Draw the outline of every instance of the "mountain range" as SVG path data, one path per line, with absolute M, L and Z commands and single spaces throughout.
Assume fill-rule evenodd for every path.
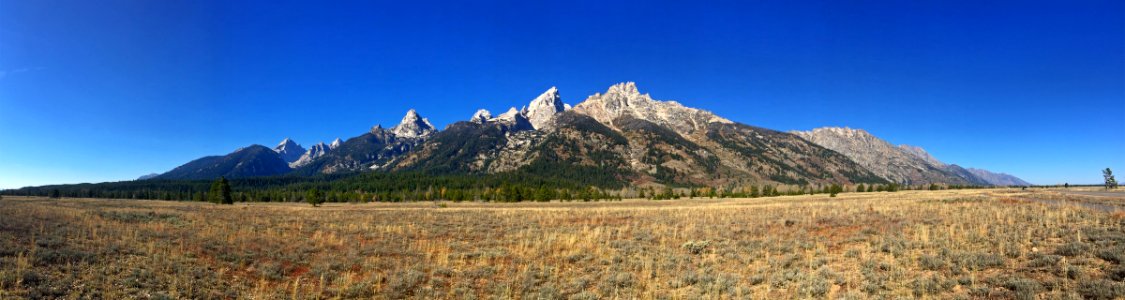
M 451 124 L 440 131 L 415 110 L 409 110 L 397 126 L 387 128 L 377 125 L 361 135 L 349 139 L 315 144 L 307 149 L 287 138 L 272 149 L 257 144 L 245 147 L 223 156 L 209 156 L 194 160 L 150 179 L 211 179 L 223 176 L 230 178 L 282 175 L 305 176 L 354 172 L 394 172 L 415 171 L 427 174 L 496 174 L 508 172 L 567 172 L 573 170 L 598 173 L 601 178 L 635 186 L 690 185 L 720 185 L 741 183 L 814 184 L 899 183 L 903 184 L 992 185 L 1029 185 L 1015 176 L 943 163 L 918 146 L 894 145 L 860 129 L 828 127 L 804 131 L 784 132 L 737 123 L 708 111 L 685 106 L 675 101 L 661 101 L 640 92 L 633 82 L 614 84 L 604 92 L 591 95 L 573 107 L 563 102 L 557 88 L 551 87 L 521 108 L 513 107 L 497 116 L 484 109 L 476 111 L 469 119 Z

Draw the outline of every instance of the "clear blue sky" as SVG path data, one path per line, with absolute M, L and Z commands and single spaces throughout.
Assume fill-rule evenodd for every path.
M 986 2 L 976 1 L 753 1 L 657 3 L 653 2 L 591 2 L 526 3 L 531 1 L 449 3 L 404 1 L 357 3 L 218 1 L 110 1 L 0 0 L 0 188 L 47 184 L 125 180 L 171 168 L 204 155 L 224 154 L 252 143 L 272 146 L 287 136 L 306 146 L 321 141 L 357 136 L 376 124 L 393 125 L 411 107 L 440 127 L 467 118 L 479 107 L 497 112 L 526 103 L 550 86 L 558 86 L 565 102 L 574 104 L 616 82 L 633 81 L 652 96 L 710 110 L 735 121 L 784 131 L 827 126 L 862 128 L 891 142 L 923 146 L 942 161 L 1015 174 L 1034 183 L 1100 183 L 1100 168 L 1111 167 L 1125 173 L 1125 1 Z

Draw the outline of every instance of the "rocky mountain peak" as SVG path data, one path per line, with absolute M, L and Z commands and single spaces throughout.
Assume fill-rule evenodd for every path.
M 294 146 L 300 146 L 296 142 L 287 137 L 280 142 L 278 144 L 274 149 L 283 149 L 287 147 Z
M 296 161 L 307 150 L 289 138 L 286 138 L 278 144 L 273 150 L 274 152 L 278 153 L 281 158 L 288 163 Z
M 553 122 L 557 114 L 566 110 L 565 104 L 563 103 L 556 87 L 552 87 L 531 101 L 523 112 L 535 129 L 539 130 L 548 128 Z
M 336 138 L 329 146 L 330 149 L 335 149 L 342 145 L 342 141 L 340 138 Z
M 625 82 L 612 85 L 606 92 L 607 95 L 611 94 L 627 96 L 641 96 L 641 95 L 636 86 L 635 82 Z
M 575 112 L 587 115 L 604 124 L 614 127 L 613 121 L 621 117 L 626 116 L 651 122 L 668 127 L 681 134 L 688 134 L 698 131 L 705 130 L 708 123 L 734 123 L 708 111 L 686 107 L 675 101 L 661 101 L 652 99 L 649 94 L 641 94 L 633 82 L 614 84 L 603 94 L 594 94 L 573 108 Z
M 410 109 L 402 119 L 399 125 L 395 126 L 392 130 L 395 135 L 399 137 L 410 138 L 424 137 L 434 132 L 435 128 L 426 118 L 422 118 L 414 109 Z
M 489 121 L 492 117 L 491 113 L 487 110 L 483 109 L 479 109 L 470 119 L 469 121 L 473 123 L 482 124 Z
M 306 165 L 311 162 L 315 159 L 325 155 L 333 149 L 330 145 L 320 142 L 320 143 L 313 145 L 295 161 L 289 163 L 290 168 L 297 168 Z
M 512 131 L 516 131 L 534 129 L 534 128 L 524 113 L 512 106 L 508 111 L 496 117 L 493 121 L 503 124 Z

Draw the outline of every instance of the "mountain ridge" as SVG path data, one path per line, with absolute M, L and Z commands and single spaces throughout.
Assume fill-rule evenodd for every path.
M 399 123 L 391 128 L 375 125 L 368 132 L 346 140 L 336 139 L 331 144 L 319 143 L 305 149 L 287 137 L 270 152 L 287 165 L 282 174 L 308 175 L 347 172 L 392 172 L 416 170 L 439 173 L 494 174 L 550 165 L 560 168 L 604 168 L 621 181 L 638 185 L 734 185 L 752 182 L 785 184 L 874 183 L 889 182 L 911 184 L 940 183 L 954 185 L 1008 185 L 1025 182 L 1010 175 L 942 163 L 919 146 L 893 145 L 861 129 L 826 127 L 805 131 L 782 132 L 734 122 L 709 111 L 685 106 L 675 101 L 654 99 L 651 95 L 641 92 L 633 81 L 611 85 L 605 92 L 593 94 L 574 106 L 564 103 L 557 87 L 551 87 L 517 109 L 513 107 L 496 117 L 484 109 L 476 111 L 469 119 L 451 124 L 440 131 L 414 109 L 408 110 Z M 236 172 L 232 176 L 268 176 L 263 174 Z M 264 173 L 277 174 L 280 170 L 265 168 Z

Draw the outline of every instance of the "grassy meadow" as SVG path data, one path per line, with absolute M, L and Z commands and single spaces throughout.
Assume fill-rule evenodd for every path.
M 199 299 L 368 299 L 779 299 L 783 298 L 1116 299 L 1125 295 L 1125 200 L 1103 197 L 1066 195 L 1050 190 L 993 189 L 859 193 L 745 199 L 542 203 L 414 203 L 328 204 L 315 209 L 306 204 L 242 203 L 227 206 L 189 202 L 4 197 L 0 202 L 0 298 Z M 1093 201 L 1102 206 L 1081 205 Z

